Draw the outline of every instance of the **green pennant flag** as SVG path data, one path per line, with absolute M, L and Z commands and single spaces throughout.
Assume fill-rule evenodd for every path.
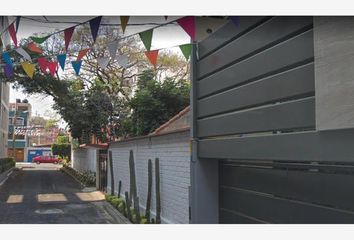
M 139 33 L 139 35 L 145 47 L 149 52 L 151 48 L 152 37 L 153 35 L 153 29 L 152 29 Z
M 181 45 L 179 46 L 183 54 L 187 61 L 188 61 L 189 57 L 190 57 L 192 48 L 192 44 L 183 44 L 185 45 Z
M 37 42 L 35 43 L 41 44 L 47 40 L 50 36 L 50 35 L 43 37 L 39 37 L 31 36 L 32 41 Z

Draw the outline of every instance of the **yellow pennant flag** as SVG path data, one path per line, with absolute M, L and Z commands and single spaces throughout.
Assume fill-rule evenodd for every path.
M 35 68 L 35 64 L 32 64 L 28 62 L 22 62 L 21 65 L 27 75 L 32 79 L 34 74 Z

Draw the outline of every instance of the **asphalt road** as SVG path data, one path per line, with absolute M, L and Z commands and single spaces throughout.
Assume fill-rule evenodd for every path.
M 88 192 L 82 190 L 79 184 L 69 176 L 59 170 L 59 166 L 48 164 L 42 164 L 40 165 L 26 165 L 21 170 L 15 171 L 9 178 L 0 188 L 0 223 L 17 224 L 17 223 L 32 224 L 44 223 L 47 224 L 68 224 L 83 223 L 88 224 L 93 223 L 97 224 L 112 223 L 121 223 L 111 212 L 106 210 L 108 203 L 103 200 L 104 196 L 101 193 L 93 191 Z

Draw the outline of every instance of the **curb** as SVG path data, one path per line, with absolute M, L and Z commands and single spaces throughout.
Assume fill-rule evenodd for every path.
M 82 188 L 86 188 L 89 187 L 85 185 L 78 179 L 63 167 L 58 170 L 62 171 L 68 175 L 72 178 L 77 182 L 79 183 Z
M 14 171 L 14 169 L 17 167 L 13 167 L 4 172 L 0 174 L 0 186 L 1 186 L 7 181 L 10 176 Z
M 128 219 L 115 208 L 108 202 L 105 200 L 104 200 L 100 202 L 91 203 L 93 204 L 105 211 L 116 221 L 116 224 L 132 224 Z

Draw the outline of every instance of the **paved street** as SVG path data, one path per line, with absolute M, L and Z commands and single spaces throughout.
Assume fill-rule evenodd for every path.
M 43 164 L 39 165 L 23 165 L 23 170 L 15 171 L 5 183 L 0 188 L 0 223 L 24 223 L 28 224 L 45 223 L 56 223 L 60 224 L 71 223 L 120 223 L 119 218 L 113 214 L 108 203 L 103 200 L 104 196 L 100 192 L 90 191 L 91 192 L 82 191 L 79 184 L 70 177 L 59 170 L 59 166 L 48 164 Z

